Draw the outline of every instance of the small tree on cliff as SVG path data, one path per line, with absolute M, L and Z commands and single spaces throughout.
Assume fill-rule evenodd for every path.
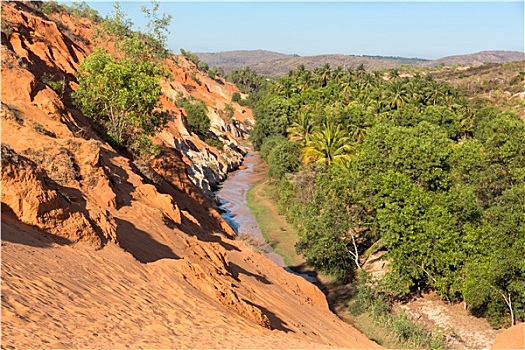
M 167 120 L 166 115 L 158 110 L 161 88 L 159 84 L 161 79 L 169 75 L 167 70 L 163 65 L 162 60 L 166 52 L 164 48 L 167 37 L 167 30 L 172 16 L 159 15 L 159 2 L 153 2 L 153 8 L 141 7 L 147 19 L 147 34 L 131 31 L 133 24 L 117 3 L 114 8 L 113 16 L 104 20 L 101 34 L 108 40 L 116 40 L 117 53 L 112 55 L 102 48 L 98 48 L 83 61 L 77 72 L 79 87 L 72 95 L 75 105 L 85 114 L 101 126 L 103 134 L 117 147 L 124 147 L 139 156 L 157 152 L 148 137 L 161 129 Z
M 151 143 L 146 136 L 152 135 L 164 125 L 166 119 L 164 114 L 156 110 L 161 92 L 159 82 L 163 74 L 163 70 L 150 61 L 128 58 L 116 59 L 102 49 L 97 49 L 80 65 L 77 73 L 79 84 L 77 91 L 73 93 L 74 104 L 80 108 L 85 115 L 91 118 L 101 126 L 105 134 L 114 145 L 129 148 L 135 153 L 142 154 L 151 151 Z

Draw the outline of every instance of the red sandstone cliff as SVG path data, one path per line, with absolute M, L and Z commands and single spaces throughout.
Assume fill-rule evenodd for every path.
M 378 346 L 330 313 L 323 294 L 312 284 L 283 270 L 263 256 L 254 253 L 239 240 L 187 174 L 188 169 L 198 170 L 203 153 L 224 172 L 239 162 L 238 157 L 206 146 L 183 127 L 183 112 L 170 101 L 170 94 L 178 92 L 195 96 L 206 101 L 214 130 L 225 140 L 235 146 L 240 131 L 233 129 L 219 114 L 237 88 L 225 82 L 219 84 L 208 78 L 182 57 L 168 65 L 175 79 L 163 83 L 163 105 L 175 116 L 153 141 L 162 147 L 162 154 L 151 161 L 147 174 L 92 132 L 90 120 L 72 107 L 67 92 L 76 89 L 75 70 L 92 49 L 93 23 L 61 13 L 48 17 L 25 3 L 11 2 L 2 5 L 2 348 L 284 348 L 374 348 Z M 61 77 L 66 84 L 66 94 L 59 94 L 45 84 L 45 76 Z M 252 123 L 251 111 L 234 104 L 236 120 Z M 190 140 L 202 154 L 191 154 L 182 147 Z M 192 69 L 198 76 L 199 84 L 190 78 Z

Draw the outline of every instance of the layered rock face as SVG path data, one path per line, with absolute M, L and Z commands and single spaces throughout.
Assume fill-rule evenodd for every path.
M 211 195 L 212 188 L 224 180 L 227 173 L 237 168 L 241 163 L 247 149 L 240 145 L 240 141 L 247 139 L 249 131 L 254 123 L 251 110 L 231 102 L 232 94 L 239 91 L 233 84 L 225 82 L 222 78 L 212 79 L 198 70 L 196 65 L 182 57 L 177 57 L 177 64 L 172 59 L 166 62 L 174 77 L 173 81 L 164 83 L 162 105 L 176 116 L 174 120 L 170 121 L 165 131 L 157 136 L 166 146 L 174 148 L 181 153 L 188 168 L 187 172 L 192 182 L 202 189 L 206 195 Z M 206 102 L 211 125 L 210 131 L 225 145 L 221 148 L 211 147 L 200 138 L 189 131 L 185 123 L 186 111 L 178 108 L 174 103 L 178 96 L 194 98 Z M 226 108 L 229 104 L 233 109 L 233 115 L 227 115 Z
M 74 74 L 78 66 L 91 52 L 94 44 L 90 38 L 97 24 L 62 13 L 46 16 L 29 4 L 18 2 L 3 2 L 2 10 L 2 347 L 25 349 L 56 348 L 267 348 L 373 348 L 378 346 L 330 313 L 323 293 L 303 279 L 288 273 L 264 257 L 251 251 L 234 233 L 203 192 L 240 164 L 244 150 L 239 143 L 253 123 L 251 111 L 233 103 L 235 119 L 222 119 L 221 114 L 236 88 L 227 82 L 209 79 L 181 56 L 166 63 L 175 79 L 163 83 L 162 104 L 174 117 L 153 140 L 161 149 L 161 154 L 144 167 L 121 155 L 94 133 L 91 121 L 71 105 L 70 93 L 78 87 Z M 226 146 L 221 150 L 208 146 L 185 128 L 184 111 L 173 104 L 171 94 L 187 94 L 205 101 L 212 124 L 212 130 Z M 47 77 L 59 78 L 65 83 L 62 91 L 52 90 Z M 192 72 L 198 76 L 199 83 L 191 79 Z

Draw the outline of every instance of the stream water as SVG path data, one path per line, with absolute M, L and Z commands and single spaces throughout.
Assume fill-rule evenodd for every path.
M 245 234 L 251 236 L 258 240 L 264 241 L 264 238 L 256 220 L 247 205 L 246 194 L 249 189 L 256 183 L 264 179 L 267 173 L 266 168 L 262 166 L 263 162 L 258 152 L 250 152 L 245 157 L 241 169 L 230 174 L 220 187 L 216 194 L 219 200 L 223 218 L 224 218 L 239 236 Z M 278 265 L 284 267 L 286 266 L 282 257 L 276 253 L 269 247 L 266 252 L 267 256 Z

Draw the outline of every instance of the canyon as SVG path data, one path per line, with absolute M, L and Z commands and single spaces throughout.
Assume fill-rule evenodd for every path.
M 79 66 L 101 41 L 92 38 L 97 23 L 59 10 L 45 16 L 34 3 L 4 2 L 2 6 L 2 332 L 2 349 L 68 348 L 316 348 L 380 348 L 375 343 L 330 312 L 326 299 L 319 289 L 302 278 L 289 273 L 264 256 L 252 251 L 220 215 L 211 197 L 211 190 L 240 165 L 247 149 L 240 144 L 253 124 L 252 111 L 231 101 L 232 94 L 239 89 L 221 78 L 211 79 L 182 56 L 171 56 L 165 63 L 173 77 L 162 82 L 161 106 L 170 116 L 166 127 L 151 139 L 161 150 L 159 155 L 139 162 L 123 155 L 95 132 L 92 121 L 73 106 L 70 95 L 78 86 L 75 74 Z M 210 146 L 185 127 L 186 112 L 173 103 L 177 95 L 194 97 L 206 102 L 212 131 L 225 146 L 221 149 Z M 233 118 L 224 117 L 225 105 L 233 106 Z M 63 81 L 62 90 L 53 89 L 50 81 Z

